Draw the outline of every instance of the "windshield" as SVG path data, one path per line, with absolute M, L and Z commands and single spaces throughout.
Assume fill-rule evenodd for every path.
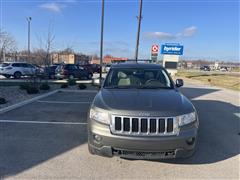
M 168 89 L 173 87 L 172 83 L 166 71 L 162 69 L 148 69 L 138 68 L 130 69 L 132 68 L 124 69 L 114 69 L 113 67 L 109 73 L 105 81 L 104 88 L 109 88 L 107 89 L 114 88 L 147 88 L 151 89 L 158 88 L 163 88 Z

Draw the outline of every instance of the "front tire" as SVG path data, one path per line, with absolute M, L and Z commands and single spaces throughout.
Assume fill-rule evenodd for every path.
M 16 79 L 20 79 L 22 75 L 22 73 L 20 72 L 15 72 L 14 75 L 15 80 Z

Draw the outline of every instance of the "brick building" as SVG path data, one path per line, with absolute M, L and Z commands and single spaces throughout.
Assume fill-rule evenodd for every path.
M 89 64 L 90 62 L 90 57 L 86 55 L 81 54 L 69 53 L 54 53 L 51 55 L 52 61 L 53 63 L 57 63 L 74 64 Z
M 103 64 L 108 64 L 115 63 L 124 62 L 128 60 L 128 58 L 121 58 L 110 56 L 105 56 L 103 59 Z M 93 58 L 91 61 L 92 64 L 100 64 L 100 59 L 98 58 Z

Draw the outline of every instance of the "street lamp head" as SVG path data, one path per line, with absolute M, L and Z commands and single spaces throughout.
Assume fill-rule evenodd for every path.
M 29 23 L 32 19 L 31 17 L 26 17 L 26 19 Z

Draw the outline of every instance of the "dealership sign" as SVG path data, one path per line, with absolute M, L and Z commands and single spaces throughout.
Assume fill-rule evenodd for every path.
M 152 50 L 152 54 L 157 53 L 158 53 L 159 47 L 158 45 L 152 45 L 151 52 Z
M 157 44 L 153 44 L 155 45 L 152 45 L 151 50 L 151 60 L 154 62 L 158 61 L 157 60 L 158 55 L 159 47 Z
M 162 45 L 161 48 L 161 54 L 177 55 L 183 55 L 183 47 L 182 45 L 178 45 L 164 44 L 166 45 Z

